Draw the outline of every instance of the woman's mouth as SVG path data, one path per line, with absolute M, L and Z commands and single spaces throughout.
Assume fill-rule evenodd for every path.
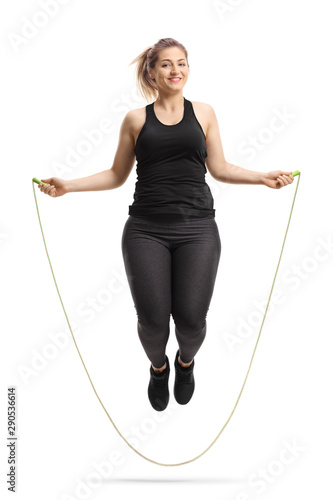
M 182 79 L 178 77 L 176 78 L 170 78 L 169 80 L 173 82 L 178 82 Z

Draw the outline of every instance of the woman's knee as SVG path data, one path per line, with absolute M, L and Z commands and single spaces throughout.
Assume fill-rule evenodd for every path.
M 157 311 L 151 311 L 146 312 L 141 312 L 137 313 L 137 318 L 140 325 L 148 332 L 152 333 L 164 330 L 169 327 L 170 318 L 170 314 L 162 314 Z
M 206 326 L 206 317 L 199 316 L 194 314 L 184 315 L 186 314 L 178 314 L 172 313 L 175 325 L 179 333 L 183 335 L 189 335 L 192 337 L 196 335 L 201 335 L 205 332 Z

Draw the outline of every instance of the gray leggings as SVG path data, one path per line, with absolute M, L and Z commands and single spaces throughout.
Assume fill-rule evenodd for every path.
M 138 319 L 137 329 L 140 340 L 149 360 L 157 368 L 162 367 L 166 361 L 165 353 L 170 331 L 170 313 L 175 323 L 175 332 L 179 347 L 179 355 L 184 363 L 191 362 L 206 337 L 206 317 L 213 292 L 221 251 L 221 244 L 218 227 L 214 218 L 210 217 L 191 219 L 180 218 L 172 215 L 164 216 L 129 216 L 123 230 L 121 245 L 125 268 Z

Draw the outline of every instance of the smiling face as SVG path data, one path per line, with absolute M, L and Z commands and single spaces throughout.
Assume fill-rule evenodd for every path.
M 177 47 L 173 47 L 167 48 L 159 52 L 158 59 L 154 69 L 149 71 L 150 76 L 155 79 L 155 83 L 158 90 L 163 90 L 167 92 L 174 91 L 178 92 L 182 90 L 187 81 L 189 73 L 189 68 L 184 51 Z

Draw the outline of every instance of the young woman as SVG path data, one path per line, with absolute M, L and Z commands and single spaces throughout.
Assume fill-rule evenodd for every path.
M 174 360 L 175 372 L 174 397 L 182 405 L 189 403 L 194 391 L 194 358 L 206 337 L 206 317 L 212 296 L 221 253 L 221 242 L 215 218 L 214 200 L 205 178 L 207 168 L 214 179 L 221 182 L 244 184 L 261 184 L 276 190 L 293 182 L 292 172 L 278 170 L 265 173 L 249 170 L 230 164 L 225 160 L 216 115 L 211 105 L 199 102 L 191 102 L 182 95 L 189 76 L 188 52 L 182 44 L 171 38 L 164 38 L 144 51 L 130 64 L 137 63 L 136 72 L 138 88 L 147 102 L 154 100 L 145 107 L 129 111 L 122 121 L 118 146 L 112 168 L 87 177 L 69 180 L 56 178 L 42 179 L 47 185 L 39 185 L 39 190 L 52 197 L 58 197 L 70 192 L 116 189 L 124 184 L 137 160 L 137 178 L 133 202 L 129 207 L 128 218 L 124 226 L 121 243 L 125 268 L 138 319 L 137 330 L 142 345 L 151 363 L 148 396 L 152 407 L 158 411 L 165 410 L 169 401 L 168 381 L 170 372 L 169 359 L 165 353 L 170 331 L 170 314 L 175 322 L 175 332 L 179 347 Z

